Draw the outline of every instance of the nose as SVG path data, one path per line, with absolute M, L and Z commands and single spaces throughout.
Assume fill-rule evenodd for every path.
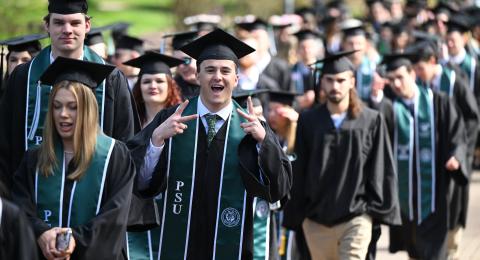
M 72 32 L 72 27 L 67 21 L 62 27 L 62 33 L 65 34 L 71 34 Z
M 62 107 L 60 114 L 61 117 L 64 118 L 68 117 L 68 109 L 66 107 Z
M 218 70 L 214 72 L 212 78 L 214 81 L 220 81 L 221 79 L 221 72 Z

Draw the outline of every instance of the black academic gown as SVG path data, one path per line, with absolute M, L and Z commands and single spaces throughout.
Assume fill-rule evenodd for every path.
M 174 79 L 178 86 L 181 92 L 182 98 L 183 100 L 190 99 L 194 97 L 199 95 L 200 90 L 200 86 L 197 84 L 193 84 L 186 81 L 179 75 L 176 75 Z
M 391 135 L 393 137 L 393 122 L 390 121 L 394 118 L 384 116 L 393 114 L 393 104 L 390 99 L 384 96 L 381 101 L 377 103 L 370 99 L 368 100 L 367 105 L 371 108 L 379 112 L 385 121 L 388 131 L 389 140 Z M 377 243 L 381 235 L 381 224 L 375 221 L 372 224 L 372 236 L 367 255 L 366 259 L 372 260 L 376 259 Z
M 191 215 L 190 238 L 188 252 L 188 259 L 211 259 L 216 221 L 216 215 L 222 156 L 226 132 L 226 123 L 221 127 L 208 148 L 205 127 L 200 123 L 198 147 L 197 146 L 196 173 Z M 255 141 L 249 134 L 242 140 L 238 148 L 239 163 L 242 169 L 242 179 L 247 191 L 246 209 L 252 209 L 253 197 L 259 197 L 273 203 L 287 196 L 291 185 L 291 166 L 289 160 L 282 150 L 274 133 L 265 123 L 266 136 L 258 154 Z M 150 143 L 150 139 L 155 128 L 166 120 L 175 111 L 176 107 L 160 111 L 149 125 L 127 143 L 132 152 L 138 170 L 143 164 L 145 153 Z M 153 196 L 161 192 L 165 191 L 167 182 L 166 170 L 168 156 L 166 152 L 162 152 L 160 159 L 155 169 L 149 188 L 140 192 L 145 196 Z M 246 218 L 243 233 L 242 259 L 253 259 L 253 214 L 245 214 Z M 263 183 L 262 185 L 259 175 L 261 166 Z M 163 151 L 168 151 L 168 140 Z
M 435 127 L 436 131 L 436 170 L 435 174 L 436 182 L 435 191 L 436 189 L 435 211 L 419 225 L 417 225 L 416 212 L 414 221 L 409 221 L 408 217 L 402 214 L 402 226 L 390 226 L 390 243 L 389 250 L 393 253 L 402 250 L 408 251 L 410 257 L 422 259 L 446 259 L 447 232 L 449 227 L 449 200 L 450 194 L 449 187 L 452 181 L 454 181 L 461 185 L 465 185 L 468 181 L 468 173 L 466 159 L 466 136 L 464 124 L 462 119 L 454 105 L 447 96 L 442 93 L 433 92 L 434 98 Z M 461 167 L 458 171 L 452 172 L 446 170 L 445 165 L 447 161 L 451 156 L 455 156 L 460 163 Z M 413 173 L 415 177 L 417 173 L 414 166 Z M 393 112 L 389 117 L 394 118 Z M 414 199 L 416 196 L 414 190 Z M 414 159 L 416 155 L 414 151 Z
M 7 188 L 10 189 L 13 175 L 23 157 L 25 150 L 25 125 L 27 78 L 30 62 L 17 66 L 13 73 L 10 75 L 3 101 L 0 105 L 0 177 L 6 184 Z M 117 68 L 106 78 L 106 89 L 104 109 L 103 128 L 103 132 L 107 135 L 118 140 L 125 141 L 134 135 L 134 126 L 138 120 L 138 116 L 134 115 L 133 109 L 132 96 L 125 77 Z
M 284 225 L 291 229 L 297 230 L 301 229 L 304 219 L 308 218 L 323 225 L 332 226 L 348 221 L 357 216 L 364 214 L 371 216 L 374 221 L 387 224 L 400 224 L 399 205 L 397 194 L 397 180 L 394 168 L 393 158 L 384 121 L 378 113 L 364 106 L 357 118 L 353 118 L 348 115 L 338 130 L 334 126 L 326 105 L 321 105 L 301 114 L 298 121 L 295 151 L 298 159 L 293 163 L 294 173 L 294 180 L 291 195 L 291 201 L 286 205 Z
M 284 91 L 294 92 L 295 88 L 292 82 L 291 77 L 291 72 L 289 66 L 287 62 L 276 57 L 272 57 L 270 62 L 262 72 L 261 74 L 264 74 L 275 80 L 278 84 L 281 90 Z
M 36 241 L 31 227 L 24 213 L 14 204 L 2 198 L 0 198 L 2 205 L 0 209 L 0 259 L 34 260 L 38 259 L 37 252 L 31 249 L 36 247 Z
M 125 144 L 117 141 L 114 146 L 111 156 L 110 162 L 108 166 L 104 189 L 99 214 L 84 225 L 71 227 L 76 244 L 72 259 L 126 259 L 126 252 L 124 248 L 125 244 L 128 215 L 132 193 L 133 181 L 135 174 L 135 167 L 128 150 Z M 35 178 L 38 150 L 28 150 L 25 156 L 15 174 L 12 195 L 13 199 L 25 212 L 33 228 L 35 236 L 38 239 L 41 234 L 51 228 L 37 215 L 35 201 Z M 65 178 L 63 206 L 63 219 L 67 219 L 70 198 L 73 181 Z M 72 164 L 69 164 L 68 173 L 73 172 Z M 43 255 L 38 247 L 38 253 L 41 259 L 43 259 Z
M 456 72 L 456 79 L 454 86 L 453 96 L 451 98 L 457 108 L 458 113 L 462 116 L 467 134 L 467 169 L 469 174 L 471 174 L 475 147 L 479 130 L 480 118 L 478 104 L 473 92 L 468 85 L 468 81 L 465 75 L 458 66 L 448 63 L 448 67 L 452 69 Z M 465 228 L 468 209 L 469 187 L 468 183 L 465 185 L 459 185 L 455 182 L 451 182 L 450 187 L 450 214 L 449 223 L 450 229 L 453 229 L 460 225 Z

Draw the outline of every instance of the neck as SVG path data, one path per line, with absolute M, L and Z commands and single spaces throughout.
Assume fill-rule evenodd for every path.
M 62 139 L 64 153 L 65 151 L 68 152 L 72 152 L 74 151 L 73 140 L 70 140 Z
M 327 101 L 327 107 L 331 114 L 341 114 L 348 111 L 349 103 L 349 96 L 348 94 L 345 98 L 338 103 L 330 102 L 332 101 Z
M 145 104 L 145 121 L 144 125 L 148 125 L 151 122 L 158 112 L 159 112 L 164 108 L 164 104 L 163 103 L 161 104 Z
M 210 112 L 215 113 L 216 113 L 229 105 L 231 101 L 231 99 L 223 103 L 215 104 L 210 104 L 206 102 L 205 102 L 204 98 L 200 95 L 200 98 L 203 104 Z
M 79 48 L 78 50 L 66 51 L 62 51 L 57 49 L 52 45 L 51 51 L 52 49 L 52 54 L 53 58 L 62 57 L 74 59 L 82 59 L 83 53 L 83 48 Z

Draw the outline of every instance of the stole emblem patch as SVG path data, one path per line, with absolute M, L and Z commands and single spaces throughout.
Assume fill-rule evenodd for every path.
M 259 200 L 256 205 L 256 214 L 259 218 L 263 219 L 267 217 L 269 212 L 269 206 L 267 202 L 263 200 Z
M 238 225 L 240 221 L 240 214 L 238 210 L 234 208 L 229 207 L 224 209 L 221 214 L 221 220 L 223 224 L 227 227 L 234 227 Z

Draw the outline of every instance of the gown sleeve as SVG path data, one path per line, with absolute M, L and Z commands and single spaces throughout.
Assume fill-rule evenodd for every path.
M 367 213 L 374 219 L 384 224 L 397 225 L 401 224 L 399 203 L 398 196 L 398 182 L 388 132 L 386 125 L 382 117 L 379 113 L 371 130 L 371 139 L 370 152 L 366 162 L 364 171 L 366 175 L 365 179 L 366 189 Z
M 461 185 L 468 183 L 469 175 L 467 157 L 467 135 L 462 117 L 460 116 L 455 107 L 448 97 L 441 93 L 436 97 L 438 98 L 439 120 L 445 120 L 439 123 L 440 126 L 444 126 L 442 130 L 438 129 L 443 132 L 439 137 L 441 142 L 445 142 L 447 143 L 441 146 L 446 150 L 440 150 L 437 152 L 442 153 L 443 162 L 438 162 L 440 167 L 444 167 L 448 159 L 453 156 L 459 161 L 461 167 L 457 171 L 449 172 L 454 180 Z
M 129 151 L 123 143 L 117 142 L 115 145 L 107 172 L 107 178 L 101 206 L 100 210 L 97 216 L 84 225 L 72 227 L 73 232 L 73 236 L 76 242 L 76 247 L 72 256 L 73 259 L 106 259 L 111 258 L 112 252 L 121 252 L 124 245 L 125 235 L 131 198 L 132 194 L 133 180 L 135 173 L 135 166 L 129 155 Z
M 284 199 L 288 194 L 290 190 L 292 181 L 292 171 L 290 161 L 282 149 L 276 136 L 266 123 L 261 122 L 266 131 L 266 136 L 258 152 L 257 149 L 257 141 L 248 134 L 241 142 L 238 149 L 240 165 L 243 169 L 242 174 L 242 179 L 245 185 L 247 192 L 252 196 L 259 197 L 264 199 L 271 203 Z
M 109 78 L 110 85 L 109 87 L 115 86 L 114 101 L 113 120 L 113 126 L 112 133 L 111 137 L 121 141 L 125 142 L 134 135 L 134 129 L 140 124 L 138 116 L 134 112 L 134 103 L 132 103 L 133 98 L 126 79 L 124 75 L 118 70 L 114 70 Z
M 295 146 L 294 151 L 295 151 L 296 159 L 293 163 L 293 184 L 291 192 L 291 200 L 285 204 L 283 225 L 287 228 L 293 230 L 297 230 L 301 229 L 303 220 L 305 219 L 306 215 L 305 187 L 306 171 L 309 159 L 309 153 L 306 139 L 309 137 L 306 133 L 305 126 L 306 122 L 304 114 L 300 114 L 297 126 Z

